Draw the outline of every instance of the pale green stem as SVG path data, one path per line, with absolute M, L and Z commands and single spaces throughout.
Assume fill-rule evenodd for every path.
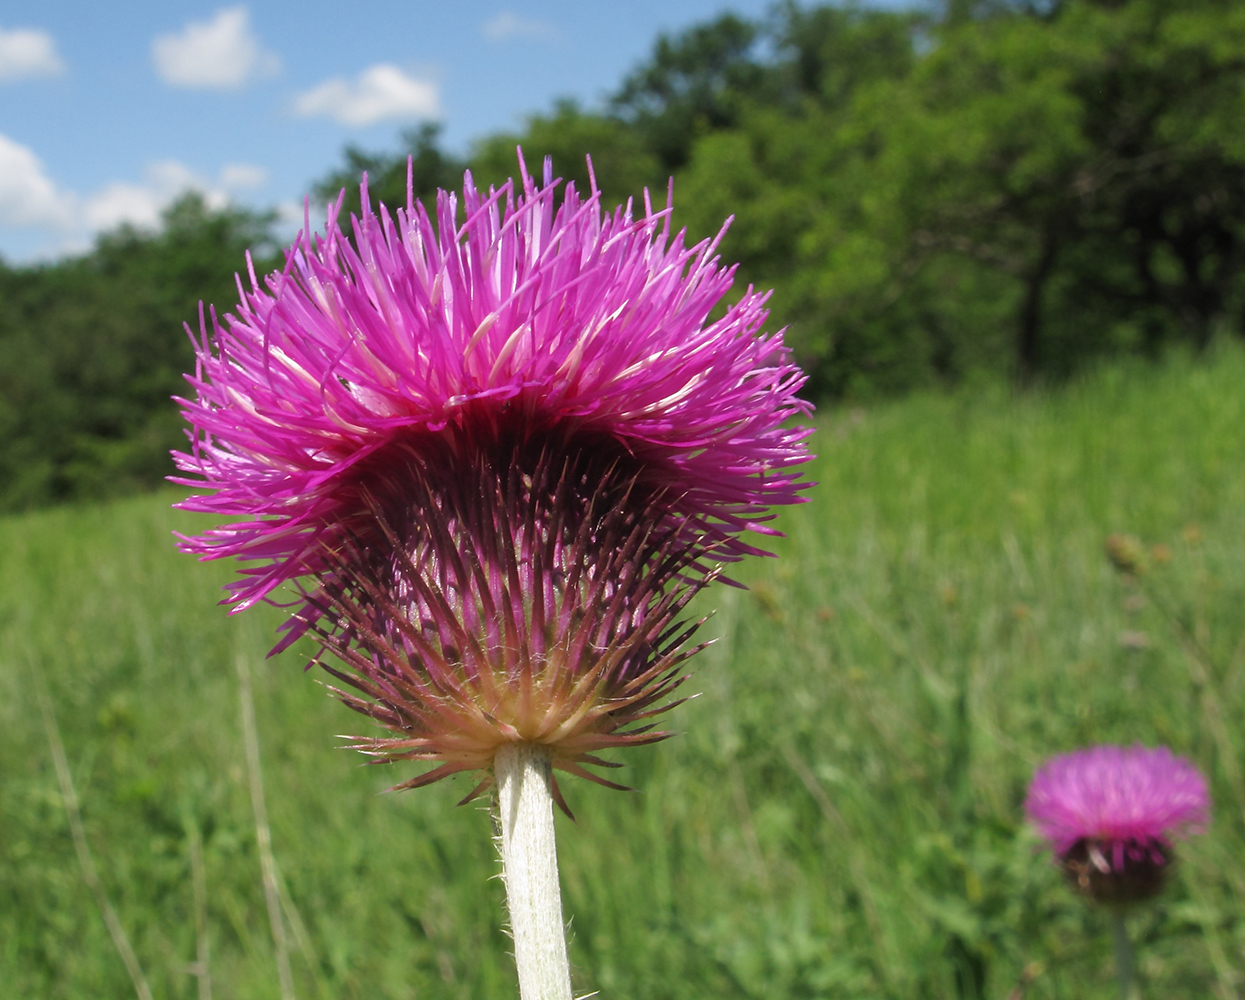
M 198 979 L 199 1000 L 212 1000 L 210 972 L 210 946 L 207 927 L 206 878 L 201 836 L 196 820 L 190 819 L 186 824 L 191 866 L 196 938 L 196 961 L 191 968 Z
M 572 1000 L 557 863 L 551 785 L 552 769 L 548 752 L 537 744 L 513 743 L 503 745 L 495 755 L 494 770 L 497 785 L 501 832 L 501 852 L 521 1000 Z
M 1139 996 L 1134 983 L 1135 961 L 1134 950 L 1129 937 L 1123 911 L 1114 907 L 1110 912 L 1114 945 L 1116 972 L 1119 985 L 1121 1000 L 1138 1000 Z

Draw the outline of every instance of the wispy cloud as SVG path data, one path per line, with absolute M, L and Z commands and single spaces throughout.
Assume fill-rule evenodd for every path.
M 366 126 L 385 120 L 422 119 L 435 118 L 439 113 L 439 87 L 434 81 L 413 76 L 393 65 L 379 64 L 368 69 L 354 80 L 334 77 L 297 96 L 294 105 L 295 114 L 304 117 L 327 117 L 348 126 Z
M 48 32 L 35 29 L 19 29 L 6 30 L 0 27 L 0 81 L 11 81 L 20 79 L 55 76 L 64 72 L 65 66 L 57 52 L 55 40 Z
M 189 23 L 178 33 L 158 36 L 152 43 L 152 58 L 156 72 L 165 83 L 181 88 L 226 90 L 239 88 L 255 79 L 276 73 L 280 67 L 280 60 L 275 54 L 263 49 L 250 24 L 249 11 L 243 5 L 218 10 L 211 20 Z
M 46 232 L 52 254 L 86 249 L 95 234 L 125 224 L 150 230 L 158 227 L 162 211 L 182 194 L 192 190 L 201 194 L 210 208 L 224 208 L 235 192 L 262 184 L 267 177 L 263 168 L 243 163 L 226 164 L 215 179 L 201 176 L 176 160 L 158 160 L 147 165 L 140 181 L 114 181 L 86 195 L 59 187 L 47 174 L 38 156 L 29 148 L 0 134 L 0 227 Z
M 51 227 L 59 230 L 71 227 L 74 221 L 73 207 L 66 193 L 59 190 L 47 174 L 41 161 L 31 149 L 0 134 L 0 226 L 25 227 Z
M 485 37 L 492 41 L 507 41 L 521 38 L 551 40 L 560 36 L 555 26 L 546 22 L 525 18 L 511 11 L 502 11 L 482 24 L 482 31 Z
M 161 212 L 179 196 L 189 191 L 201 193 L 209 209 L 221 209 L 229 202 L 229 195 L 222 185 L 202 178 L 177 160 L 161 160 L 148 164 L 141 183 L 115 182 L 106 186 L 85 199 L 82 212 L 84 224 L 93 232 L 103 231 L 125 224 L 152 230 L 158 226 Z
M 267 180 L 268 174 L 264 168 L 249 164 L 233 163 L 222 167 L 219 178 L 221 186 L 231 191 L 257 187 L 261 185 Z

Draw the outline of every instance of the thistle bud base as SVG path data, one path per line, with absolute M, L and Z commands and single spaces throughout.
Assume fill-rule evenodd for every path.
M 1119 908 L 1146 901 L 1156 896 L 1163 888 L 1168 870 L 1175 857 L 1172 847 L 1160 841 L 1109 841 L 1091 838 L 1081 838 L 1059 858 L 1060 867 L 1072 887 L 1096 903 Z

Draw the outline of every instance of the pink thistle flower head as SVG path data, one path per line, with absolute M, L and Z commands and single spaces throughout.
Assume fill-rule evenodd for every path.
M 291 582 L 302 593 L 280 648 L 310 632 L 349 669 L 327 668 L 355 691 L 337 694 L 392 731 L 388 739 L 361 739 L 358 746 L 385 759 L 414 758 L 440 765 L 406 785 L 487 766 L 500 743 L 523 740 L 547 746 L 555 766 L 580 774 L 598 748 L 661 738 L 644 720 L 668 704 L 693 626 L 680 626 L 680 611 L 720 564 L 759 551 L 742 535 L 773 533 L 771 508 L 799 501 L 807 429 L 790 423 L 810 408 L 795 395 L 804 379 L 777 335 L 762 333 L 767 295 L 751 290 L 716 313 L 735 276 L 716 257 L 717 239 L 688 247 L 670 228 L 670 210 L 603 213 L 598 190 L 559 192 L 548 160 L 539 184 L 520 159 L 521 182 L 481 193 L 466 175 L 462 196 L 440 191 L 432 215 L 408 193 L 404 209 L 372 211 L 364 178 L 361 215 L 345 235 L 333 206 L 322 238 L 300 233 L 282 271 L 259 281 L 250 265 L 235 313 L 201 323 L 192 398 L 180 400 L 193 447 L 175 456 L 185 483 L 203 490 L 179 506 L 232 519 L 181 544 L 204 559 L 235 557 L 245 563 L 228 599 L 244 609 Z
M 1210 800 L 1206 781 L 1194 764 L 1164 748 L 1137 747 L 1098 746 L 1052 758 L 1036 772 L 1024 804 L 1027 816 L 1050 846 L 1073 885 L 1096 901 L 1121 904 L 1147 899 L 1161 889 L 1167 867 L 1174 858 L 1173 839 L 1206 828 L 1210 818 Z

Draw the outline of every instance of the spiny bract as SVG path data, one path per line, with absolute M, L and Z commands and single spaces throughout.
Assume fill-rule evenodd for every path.
M 439 191 L 435 221 L 409 193 L 405 210 L 372 212 L 364 179 L 361 214 L 346 237 L 331 206 L 324 236 L 298 235 L 283 270 L 259 282 L 251 265 L 234 314 L 200 323 L 193 399 L 180 400 L 194 447 L 175 456 L 187 484 L 203 490 L 180 506 L 233 519 L 181 543 L 202 558 L 237 557 L 246 563 L 228 598 L 242 609 L 292 581 L 302 593 L 280 648 L 309 631 L 352 670 L 329 670 L 360 694 L 336 693 L 395 734 L 357 744 L 385 759 L 416 758 L 440 764 L 407 786 L 489 765 L 498 744 L 518 739 L 546 745 L 556 766 L 580 774 L 601 747 L 662 738 L 641 721 L 666 708 L 694 625 L 680 625 L 679 613 L 720 564 L 757 551 L 741 533 L 769 533 L 770 507 L 799 501 L 807 430 L 790 422 L 809 409 L 795 394 L 804 380 L 777 335 L 763 335 L 766 295 L 749 290 L 713 318 L 735 275 L 716 258 L 717 239 L 688 248 L 670 229 L 670 209 L 603 213 L 595 184 L 586 198 L 567 185 L 560 200 L 548 160 L 539 186 L 520 162 L 522 183 L 480 193 L 467 174 L 461 198 Z

